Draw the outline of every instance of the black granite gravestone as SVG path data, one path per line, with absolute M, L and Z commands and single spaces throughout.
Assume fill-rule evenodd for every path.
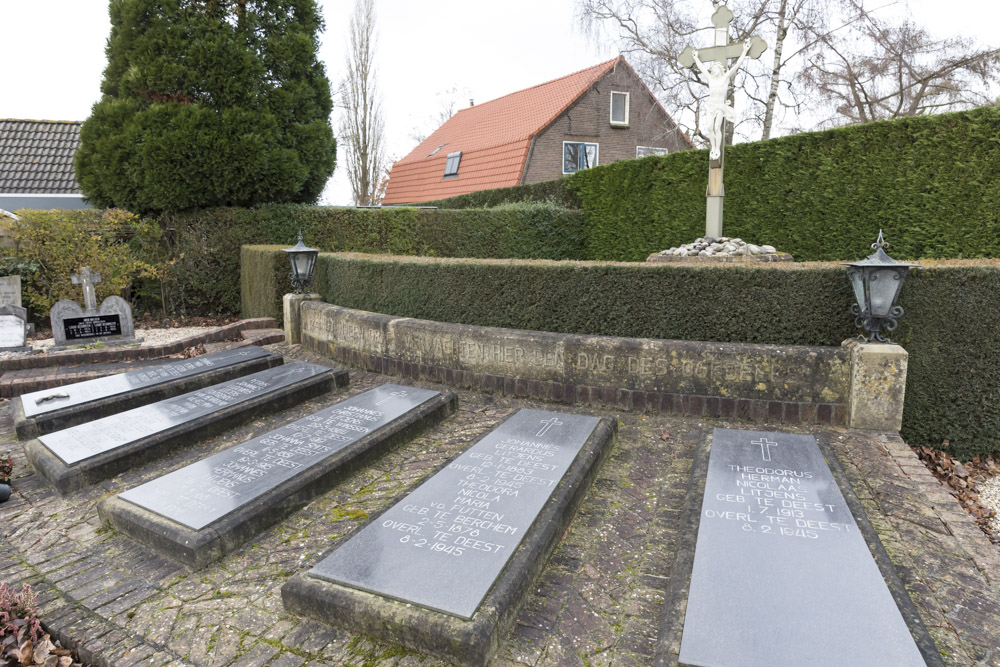
M 199 567 L 233 550 L 248 538 L 269 527 L 332 486 L 339 479 L 453 411 L 456 401 L 454 394 L 387 384 L 346 400 L 106 500 L 98 506 L 103 519 L 128 535 L 192 567 Z
M 247 346 L 143 368 L 133 371 L 24 394 L 13 401 L 14 422 L 18 437 L 24 440 L 133 408 L 282 364 L 281 358 L 255 346 Z
M 680 651 L 680 664 L 702 667 L 737 665 L 885 665 L 901 666 L 926 664 L 812 435 L 732 430 L 716 428 L 713 437 Z
M 62 493 L 111 477 L 129 468 L 143 464 L 177 446 L 189 445 L 247 418 L 266 412 L 278 410 L 332 389 L 336 380 L 331 369 L 305 362 L 294 362 L 151 404 L 43 435 L 25 444 L 25 451 L 34 468 Z
M 283 599 L 290 610 L 367 633 L 375 629 L 380 636 L 471 663 L 483 662 L 495 649 L 497 635 L 507 629 L 522 598 L 572 516 L 613 437 L 614 424 L 596 417 L 523 409 L 381 515 L 362 528 L 309 571 L 292 579 L 282 590 Z

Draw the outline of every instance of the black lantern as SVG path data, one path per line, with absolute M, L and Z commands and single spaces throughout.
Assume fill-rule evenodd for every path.
M 301 294 L 312 284 L 313 272 L 319 249 L 310 248 L 304 245 L 301 230 L 298 235 L 298 242 L 294 247 L 284 250 L 288 255 L 291 266 L 291 280 L 296 289 L 296 293 Z
M 851 306 L 851 312 L 856 318 L 855 322 L 857 327 L 863 329 L 866 340 L 876 340 L 880 342 L 891 342 L 882 330 L 892 332 L 897 326 L 897 321 L 905 311 L 896 303 L 909 268 L 920 265 L 894 261 L 884 250 L 890 246 L 884 241 L 881 229 L 877 241 L 871 246 L 876 252 L 859 262 L 847 263 L 847 274 L 852 286 L 857 303 Z

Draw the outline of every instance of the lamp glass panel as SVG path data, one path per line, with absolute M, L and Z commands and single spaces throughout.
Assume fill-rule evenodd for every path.
M 889 313 L 901 284 L 899 273 L 896 269 L 877 269 L 872 271 L 869 285 L 872 313 L 873 317 L 886 317 Z
M 864 292 L 863 270 L 852 267 L 848 269 L 848 275 L 854 294 L 857 303 L 862 311 L 866 308 Z

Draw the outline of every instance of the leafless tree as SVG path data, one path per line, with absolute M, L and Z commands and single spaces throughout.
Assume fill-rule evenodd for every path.
M 673 116 L 691 136 L 705 142 L 707 138 L 699 124 L 699 111 L 708 90 L 698 71 L 683 67 L 678 61 L 679 54 L 689 45 L 699 48 L 712 45 L 712 29 L 708 19 L 722 1 L 718 0 L 578 0 L 578 11 L 583 27 L 593 32 L 611 31 L 620 49 L 657 93 Z M 732 39 L 739 42 L 759 34 L 768 44 L 769 49 L 759 61 L 749 60 L 734 83 L 731 97 L 742 96 L 736 107 L 741 114 L 742 136 L 749 136 L 753 127 L 758 128 L 761 138 L 770 138 L 778 110 L 785 108 L 795 111 L 799 107 L 801 92 L 788 72 L 789 66 L 818 45 L 817 37 L 831 28 L 827 0 L 729 0 L 727 4 L 735 15 L 731 28 Z
M 935 39 L 923 28 L 908 20 L 890 21 L 860 9 L 861 19 L 843 34 L 822 36 L 823 48 L 814 52 L 804 76 L 826 104 L 828 110 L 827 125 L 842 125 L 967 108 L 991 103 L 990 88 L 999 82 L 1000 49 L 977 48 L 970 40 L 959 38 Z
M 413 128 L 409 136 L 416 144 L 420 143 L 455 114 L 462 101 L 463 96 L 467 96 L 469 91 L 465 89 L 460 90 L 456 85 L 448 89 L 435 93 L 438 103 L 437 111 L 427 118 L 425 122 Z
M 345 159 L 348 178 L 351 184 L 355 205 L 375 205 L 380 203 L 384 187 L 380 187 L 380 182 L 388 166 L 385 150 L 384 127 L 381 99 L 377 88 L 374 58 L 376 45 L 374 0 L 356 0 L 355 9 L 349 25 L 349 50 L 347 56 L 347 73 L 341 85 L 340 94 L 343 112 L 340 128 L 340 140 L 342 145 L 346 144 Z

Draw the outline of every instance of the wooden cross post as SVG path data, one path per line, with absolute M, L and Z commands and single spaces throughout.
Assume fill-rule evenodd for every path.
M 97 307 L 96 293 L 94 285 L 101 282 L 101 275 L 98 273 L 94 273 L 87 267 L 81 267 L 78 274 L 71 274 L 71 284 L 81 284 L 83 291 L 84 307 L 87 312 L 96 311 Z
M 706 80 L 709 87 L 708 102 L 704 105 L 703 116 L 710 141 L 710 167 L 707 191 L 706 226 L 706 236 L 716 238 L 722 237 L 723 203 L 724 192 L 723 181 L 723 163 L 726 121 L 733 122 L 736 118 L 734 108 L 728 104 L 727 99 L 730 82 L 747 56 L 757 60 L 766 48 L 766 43 L 757 35 L 746 42 L 734 43 L 729 41 L 729 27 L 734 15 L 726 6 L 721 5 L 712 16 L 715 38 L 715 46 L 699 49 L 687 46 L 677 59 L 684 67 L 696 67 Z M 727 69 L 731 58 L 738 58 L 734 67 Z

